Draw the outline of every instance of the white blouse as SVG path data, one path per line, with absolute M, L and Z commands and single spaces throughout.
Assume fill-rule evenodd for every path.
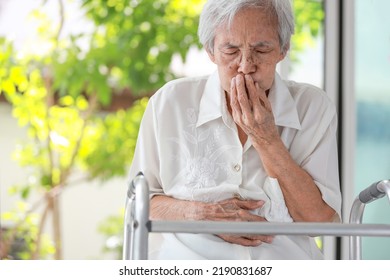
M 249 138 L 243 147 L 238 136 L 236 125 L 228 111 L 224 92 L 220 85 L 218 72 L 210 76 L 178 79 L 168 83 L 152 96 L 145 111 L 139 132 L 134 158 L 130 170 L 130 179 L 134 178 L 138 172 L 142 171 L 149 184 L 151 195 L 161 194 L 184 200 L 213 202 L 235 197 L 265 201 L 264 207 L 255 212 L 273 222 L 293 222 L 287 208 L 277 179 L 267 176 L 260 158 Z M 339 183 L 336 134 L 337 118 L 335 107 L 323 91 L 311 85 L 282 80 L 276 72 L 274 82 L 268 97 L 271 103 L 276 124 L 283 142 L 296 162 L 311 175 L 322 194 L 323 200 L 335 210 L 340 221 L 341 214 L 341 197 Z M 314 259 L 323 258 L 312 237 L 304 236 L 276 236 L 271 244 L 262 244 L 256 247 L 247 247 L 228 243 L 213 235 L 207 234 L 181 234 L 167 233 L 154 241 L 149 258 L 166 259 Z

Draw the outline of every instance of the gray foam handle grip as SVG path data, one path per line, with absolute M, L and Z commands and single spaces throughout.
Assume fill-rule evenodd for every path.
M 372 184 L 367 188 L 365 190 L 361 191 L 359 195 L 359 199 L 361 202 L 366 204 L 371 202 L 375 200 L 384 196 L 385 196 L 385 193 L 378 189 L 378 184 L 382 181 L 379 181 Z
M 135 192 L 134 189 L 134 182 L 135 178 L 139 177 L 140 176 L 144 176 L 142 172 L 138 172 L 134 179 L 131 182 L 130 180 L 127 193 L 127 197 L 130 199 L 132 198 Z

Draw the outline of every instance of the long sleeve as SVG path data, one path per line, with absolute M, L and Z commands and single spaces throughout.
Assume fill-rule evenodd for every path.
M 140 127 L 137 141 L 133 160 L 130 168 L 129 179 L 132 180 L 139 172 L 143 173 L 148 183 L 151 195 L 164 193 L 161 187 L 160 171 L 159 148 L 157 138 L 157 121 L 154 110 L 153 98 L 151 98 L 144 113 Z

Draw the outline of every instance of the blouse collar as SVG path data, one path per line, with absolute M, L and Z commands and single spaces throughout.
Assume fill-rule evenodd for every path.
M 216 70 L 207 80 L 203 94 L 200 103 L 198 120 L 196 126 L 200 126 L 208 122 L 216 119 L 222 117 L 225 123 L 230 127 L 234 125 L 233 120 L 227 109 L 225 93 L 220 84 L 219 76 Z M 298 113 L 295 102 L 288 88 L 281 78 L 278 73 L 275 73 L 275 78 L 268 97 L 271 104 L 276 125 L 279 126 L 288 127 L 300 130 L 301 128 L 301 124 L 299 120 Z

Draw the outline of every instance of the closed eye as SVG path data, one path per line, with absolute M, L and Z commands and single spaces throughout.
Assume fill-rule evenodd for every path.
M 271 52 L 271 49 L 256 49 L 256 52 L 261 54 L 265 54 Z
M 228 45 L 224 45 L 221 49 L 220 47 L 220 51 L 224 54 L 229 55 L 234 55 L 238 53 L 239 52 L 239 48 L 236 46 L 230 44 L 226 44 Z
M 227 55 L 234 55 L 238 53 L 238 51 L 225 51 L 224 53 Z

